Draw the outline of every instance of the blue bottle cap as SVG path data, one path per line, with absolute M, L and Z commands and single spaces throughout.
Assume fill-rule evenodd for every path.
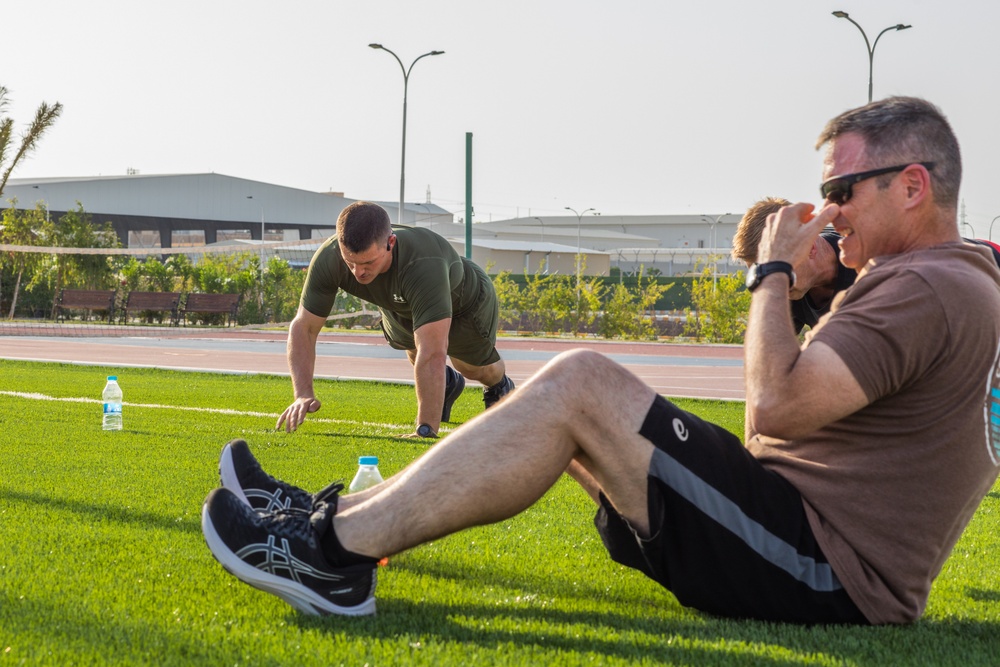
M 360 465 L 378 465 L 378 456 L 361 456 L 358 461 Z
M 115 381 L 117 380 L 117 376 L 108 376 L 107 380 L 110 381 Z

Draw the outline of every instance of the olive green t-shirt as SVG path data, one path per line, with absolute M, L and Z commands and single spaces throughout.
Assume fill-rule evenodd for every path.
M 425 324 L 456 316 L 473 307 L 479 293 L 479 283 L 474 264 L 459 255 L 443 237 L 425 228 L 398 228 L 393 230 L 397 238 L 392 254 L 392 262 L 388 271 L 379 275 L 367 286 L 358 282 L 342 258 L 336 236 L 330 237 L 316 252 L 312 258 L 299 303 L 308 311 L 320 317 L 327 317 L 332 311 L 338 288 L 395 315 L 397 320 L 410 320 L 414 330 Z

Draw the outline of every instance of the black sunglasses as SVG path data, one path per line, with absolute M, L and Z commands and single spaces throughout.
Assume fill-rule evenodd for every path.
M 823 199 L 838 205 L 843 205 L 851 199 L 853 185 L 870 178 L 882 175 L 901 171 L 913 164 L 918 164 L 931 171 L 934 166 L 935 162 L 920 162 L 875 169 L 831 178 L 823 182 L 820 186 L 820 191 Z

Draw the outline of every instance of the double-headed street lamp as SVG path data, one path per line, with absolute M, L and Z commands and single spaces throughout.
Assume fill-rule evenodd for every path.
M 594 215 L 599 215 L 595 208 L 589 208 L 579 212 L 572 208 L 567 206 L 565 209 L 574 213 L 578 217 L 577 233 L 576 279 L 577 300 L 579 300 L 581 289 L 580 287 L 581 277 L 581 222 L 583 215 L 590 212 Z
M 405 190 L 405 160 L 406 138 L 407 101 L 408 78 L 416 62 L 425 57 L 444 54 L 444 51 L 432 51 L 424 54 L 418 57 L 411 63 L 409 69 L 405 68 L 401 60 L 394 52 L 380 44 L 373 43 L 368 46 L 374 49 L 386 51 L 394 57 L 400 65 L 404 79 L 404 91 L 402 125 L 402 149 L 399 202 L 397 225 L 403 223 L 404 194 Z
M 870 43 L 866 34 L 862 27 L 855 21 L 851 19 L 848 13 L 843 11 L 835 11 L 831 13 L 836 17 L 847 19 L 859 29 L 865 41 L 869 59 L 868 103 L 872 102 L 873 84 L 873 64 L 874 52 L 879 39 L 884 33 L 894 30 L 898 31 L 908 29 L 912 27 L 911 25 L 896 24 L 895 26 L 890 26 L 882 30 L 875 39 L 874 43 Z

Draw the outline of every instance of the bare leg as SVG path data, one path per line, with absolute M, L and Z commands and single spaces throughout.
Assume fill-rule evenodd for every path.
M 452 357 L 451 362 L 455 369 L 468 379 L 479 382 L 486 387 L 490 387 L 500 382 L 503 378 L 505 374 L 505 365 L 502 359 L 485 366 L 474 366 Z
M 599 503 L 599 494 L 601 489 L 596 480 L 580 462 L 575 459 L 570 463 L 565 472 L 575 480 L 587 493 L 594 501 Z
M 333 523 L 342 546 L 350 551 L 374 557 L 387 556 L 468 527 L 499 521 L 524 510 L 545 494 L 575 458 L 641 535 L 648 532 L 645 478 L 654 447 L 637 433 L 656 394 L 628 371 L 598 353 L 579 350 L 560 355 L 504 402 L 461 427 L 404 470 L 362 498 L 344 497 Z

